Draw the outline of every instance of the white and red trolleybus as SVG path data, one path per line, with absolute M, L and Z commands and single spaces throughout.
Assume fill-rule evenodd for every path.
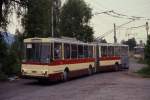
M 24 40 L 24 54 L 25 54 L 21 69 L 22 73 L 22 77 L 23 76 L 27 78 L 47 79 L 52 80 L 67 80 L 71 78 L 87 74 L 91 75 L 92 74 L 101 71 L 108 70 L 118 70 L 126 68 L 128 68 L 128 46 L 124 45 L 116 44 L 111 44 L 105 43 L 107 44 L 95 43 L 86 43 L 79 41 L 75 39 L 65 38 L 29 38 Z

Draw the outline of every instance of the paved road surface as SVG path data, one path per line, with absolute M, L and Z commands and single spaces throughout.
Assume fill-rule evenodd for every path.
M 4 83 L 0 83 L 0 100 L 150 100 L 150 79 L 143 78 L 137 77 L 130 75 L 126 74 L 129 72 L 111 72 L 109 73 L 103 73 L 87 77 L 81 78 L 64 83 L 45 85 L 40 84 L 35 81 L 31 80 L 19 80 L 11 82 Z M 133 62 L 129 65 L 131 66 L 130 71 L 134 71 L 140 68 L 145 65 L 138 64 L 133 60 L 130 61 Z

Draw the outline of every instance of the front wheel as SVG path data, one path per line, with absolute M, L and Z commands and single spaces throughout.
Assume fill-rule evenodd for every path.
M 68 81 L 69 77 L 68 73 L 69 72 L 65 71 L 63 73 L 63 79 L 64 81 Z

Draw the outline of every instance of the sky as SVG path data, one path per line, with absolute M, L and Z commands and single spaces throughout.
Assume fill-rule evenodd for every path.
M 98 13 L 109 10 L 113 10 L 118 13 L 124 14 L 129 16 L 133 16 L 150 18 L 150 0 L 85 0 L 86 3 L 92 8 L 92 12 L 93 14 Z M 98 37 L 107 32 L 113 29 L 113 25 L 115 22 L 116 26 L 118 26 L 131 20 L 128 19 L 116 18 L 103 14 L 98 14 L 100 15 L 93 16 L 90 23 L 94 30 L 94 36 L 97 37 Z M 119 43 L 122 40 L 126 40 L 132 38 L 134 36 L 138 43 L 141 39 L 144 43 L 146 40 L 146 31 L 145 27 L 136 29 L 128 30 L 127 29 L 127 28 L 134 27 L 138 26 L 143 25 L 146 23 L 146 20 L 137 20 L 117 30 L 117 39 Z M 16 24 L 15 23 L 11 23 L 9 26 L 9 31 L 14 34 L 15 32 L 15 28 L 20 26 L 20 22 Z M 104 37 L 107 41 L 112 43 L 113 41 L 113 33 L 110 33 L 110 34 Z M 15 15 L 11 15 L 13 16 L 12 18 L 13 22 L 15 19 Z M 62 0 L 62 2 L 65 2 L 67 0 Z M 149 23 L 150 25 L 150 20 Z M 22 30 L 21 28 L 20 30 Z

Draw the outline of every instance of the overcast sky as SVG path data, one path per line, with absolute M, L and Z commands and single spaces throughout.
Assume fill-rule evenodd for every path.
M 108 10 L 113 10 L 119 13 L 124 14 L 130 16 L 136 16 L 150 18 L 150 0 L 85 0 L 89 5 L 92 9 L 93 10 L 92 12 L 93 14 L 98 12 L 102 12 Z M 100 15 L 94 16 L 93 17 L 91 21 L 91 25 L 94 29 L 95 34 L 93 35 L 96 37 L 101 36 L 101 34 L 105 33 L 112 29 L 113 29 L 113 23 L 116 23 L 117 27 L 118 26 L 124 23 L 130 21 L 127 19 L 114 18 L 107 15 L 101 14 Z M 137 41 L 141 40 L 145 41 L 146 39 L 146 32 L 145 28 L 140 28 L 132 30 L 127 30 L 124 28 L 122 28 L 117 30 L 117 34 L 118 42 L 119 42 L 124 39 L 124 40 L 128 40 L 126 39 L 134 37 L 138 40 Z M 134 27 L 138 26 L 143 25 L 146 23 L 146 20 L 144 20 L 138 21 L 140 20 L 133 22 L 123 27 Z M 113 42 L 113 33 L 111 33 L 111 34 L 105 37 L 108 42 Z M 15 32 L 15 27 L 19 25 L 11 24 L 9 27 L 10 32 L 13 33 Z M 150 25 L 150 20 L 149 23 Z M 62 0 L 64 1 L 66 0 Z M 129 34 L 131 35 L 128 35 Z
M 113 10 L 119 13 L 124 14 L 130 16 L 136 16 L 150 18 L 150 0 L 85 0 L 90 6 L 93 10 L 93 13 L 100 12 L 108 10 Z M 121 24 L 126 22 L 130 20 L 115 18 L 106 15 L 100 14 L 102 15 L 98 15 L 92 18 L 92 23 L 91 21 L 93 28 L 94 26 L 95 35 L 96 37 L 101 35 L 101 34 L 105 33 L 110 30 L 113 29 L 113 23 L 116 23 L 116 25 L 121 25 Z M 141 40 L 145 41 L 146 39 L 146 31 L 144 27 L 142 28 L 131 30 L 122 29 L 122 28 L 117 31 L 117 35 L 118 41 L 121 41 L 123 39 L 127 39 L 133 37 L 134 37 L 138 40 L 137 41 Z M 146 20 L 139 21 L 139 20 L 124 26 L 125 27 L 134 27 L 138 26 L 143 25 L 146 23 Z M 113 42 L 113 35 L 111 34 L 105 37 L 108 40 L 106 41 Z M 132 35 L 127 35 L 130 34 Z

